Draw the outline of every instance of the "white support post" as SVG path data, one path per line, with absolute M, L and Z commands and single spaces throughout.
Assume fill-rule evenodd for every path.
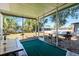
M 35 27 L 35 36 L 37 36 L 37 20 L 35 20 L 35 24 L 36 22 Z
M 58 33 L 59 21 L 58 10 L 58 6 L 56 6 L 56 46 L 58 46 Z
M 3 16 L 0 12 L 0 40 L 3 40 Z
M 44 23 L 43 26 L 43 39 L 45 39 L 44 36 L 45 35 L 44 30 Z
M 37 21 L 38 29 L 38 39 L 39 37 L 39 17 Z
M 24 18 L 21 18 L 22 22 L 22 39 L 24 39 L 24 34 L 23 29 L 24 25 L 23 22 Z

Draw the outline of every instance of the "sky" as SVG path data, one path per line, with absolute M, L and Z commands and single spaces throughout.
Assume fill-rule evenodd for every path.
M 22 26 L 22 18 L 18 18 L 20 17 L 16 18 L 16 21 L 18 26 Z
M 17 19 L 16 17 L 16 22 L 18 26 L 22 26 L 22 19 L 23 21 L 23 22 L 28 19 L 24 18 L 22 18 L 18 17 Z
M 51 16 L 49 16 L 44 19 L 48 19 L 47 23 L 44 24 L 45 29 L 47 26 L 47 28 L 50 27 L 50 28 L 54 26 L 55 23 L 50 21 L 52 20 Z

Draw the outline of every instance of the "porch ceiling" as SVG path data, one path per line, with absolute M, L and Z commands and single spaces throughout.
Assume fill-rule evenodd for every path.
M 47 12 L 51 10 L 56 8 L 57 4 L 55 3 L 17 3 L 13 4 L 14 3 L 10 4 L 10 11 L 19 13 L 20 14 L 31 17 L 35 18 L 42 15 Z M 65 4 L 63 3 L 59 3 L 58 6 Z
M 38 17 L 46 16 L 56 11 L 56 6 L 58 6 L 58 10 L 62 9 L 73 4 L 74 3 L 10 3 L 6 4 L 2 4 L 2 6 L 6 7 L 7 4 L 8 6 L 7 11 L 6 8 L 0 9 L 0 13 L 1 13 L 14 16 L 25 17 L 35 19 Z

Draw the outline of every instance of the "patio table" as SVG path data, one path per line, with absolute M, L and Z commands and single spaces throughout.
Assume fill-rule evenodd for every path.
M 1 41 L 0 46 L 0 56 L 5 55 L 3 56 L 11 54 L 16 55 L 18 55 L 16 53 L 23 50 L 22 46 L 20 45 L 20 41 L 19 40 L 15 40 L 7 39 L 5 42 L 7 43 L 5 44 L 4 45 L 4 40 Z

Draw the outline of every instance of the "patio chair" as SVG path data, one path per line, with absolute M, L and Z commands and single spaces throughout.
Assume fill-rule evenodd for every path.
M 71 34 L 70 32 L 66 32 L 65 36 L 64 34 L 65 40 L 71 40 L 72 35 Z

